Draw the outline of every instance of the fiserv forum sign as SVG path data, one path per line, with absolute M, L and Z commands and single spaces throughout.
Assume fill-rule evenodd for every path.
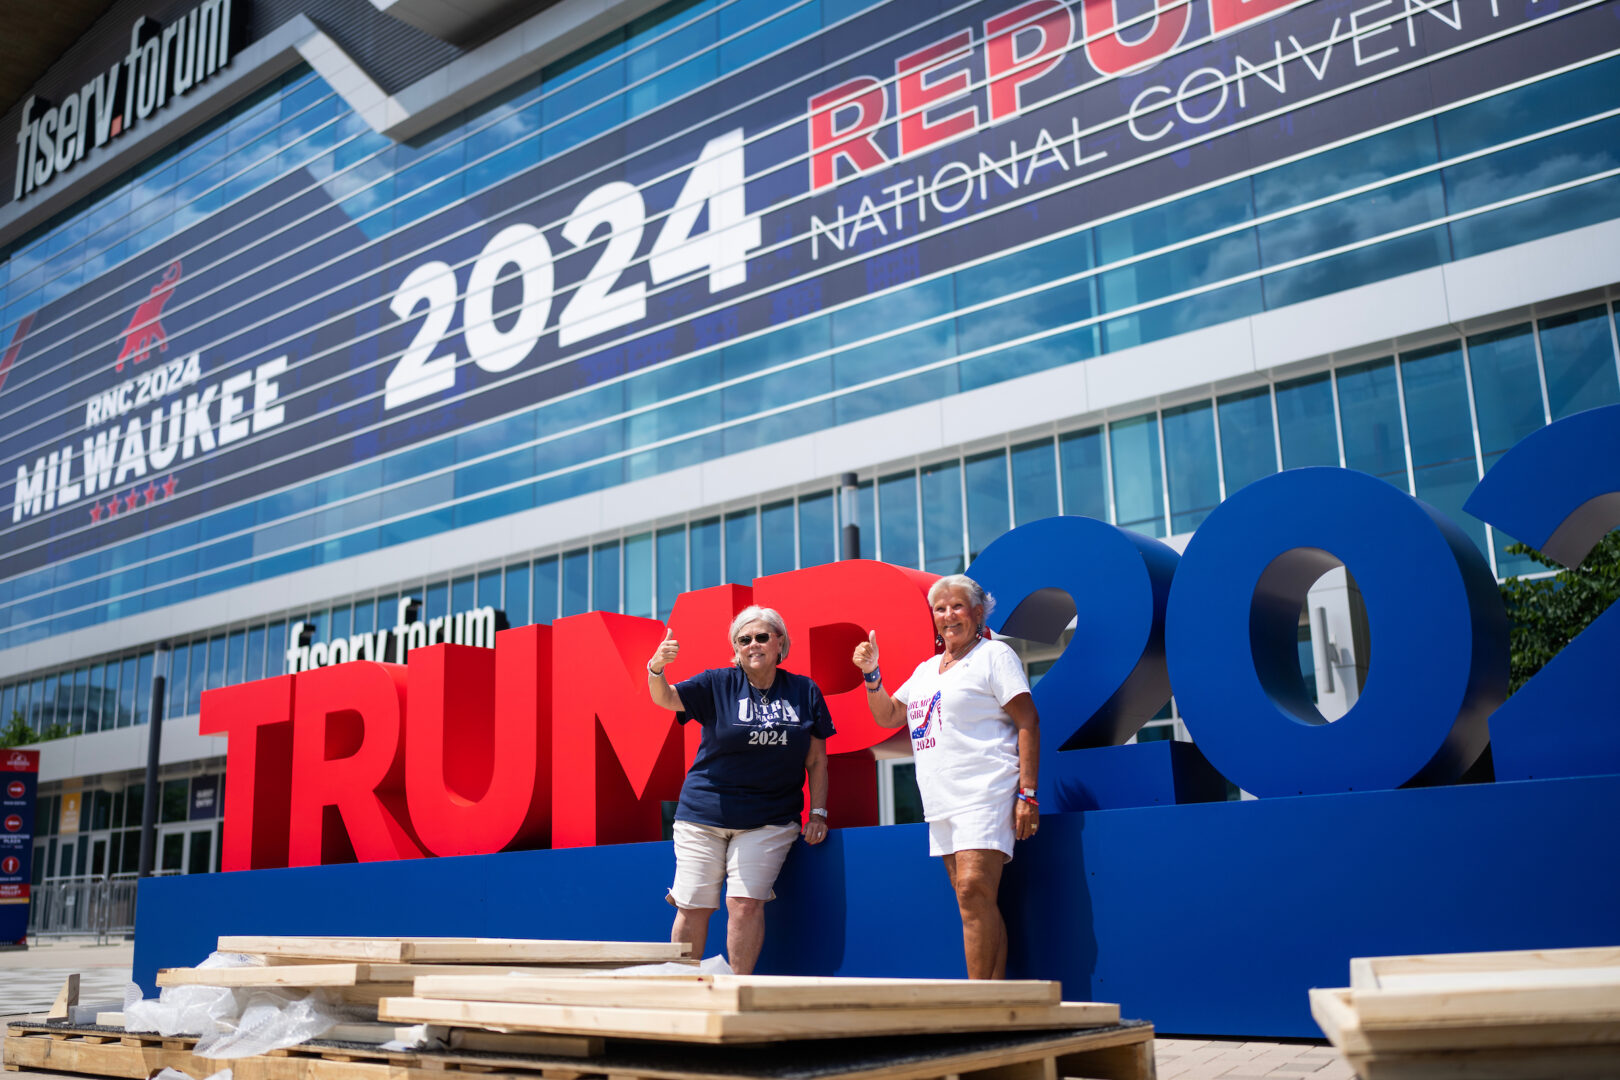
M 1582 4 L 1164 2 L 1133 26 L 1114 23 L 1111 4 L 980 1 L 918 19 L 914 5 L 886 3 L 562 152 L 541 157 L 530 133 L 519 146 L 535 163 L 493 182 L 473 181 L 437 213 L 393 219 L 392 202 L 438 189 L 394 193 L 392 179 L 354 168 L 334 177 L 327 127 L 276 152 L 290 166 L 247 206 L 208 217 L 0 331 L 15 361 L 0 396 L 0 577 L 11 577 L 260 496 L 302 484 L 551 401 L 564 413 L 522 444 L 485 455 L 492 472 L 521 452 L 533 465 L 517 471 L 539 505 L 624 476 L 634 454 L 700 455 L 740 417 L 681 423 L 671 439 L 599 424 L 628 406 L 604 406 L 636 371 L 712 364 L 876 293 L 932 278 L 1105 217 L 1587 59 L 1602 52 L 1608 11 Z M 162 310 L 167 362 L 198 356 L 197 375 L 157 382 L 126 416 L 88 407 L 132 376 L 115 370 L 138 312 L 181 264 L 185 269 Z M 94 517 L 92 499 L 52 496 L 106 470 L 119 511 Z M 375 485 L 322 508 L 357 511 Z M 175 488 L 152 502 L 143 496 L 153 476 Z
M 1149 756 L 1152 746 L 1120 747 L 1175 694 L 1198 749 L 1223 776 L 1261 798 L 1383 791 L 1455 783 L 1491 743 L 1497 781 L 1620 774 L 1620 729 L 1606 671 L 1620 645 L 1620 613 L 1608 611 L 1508 699 L 1508 626 L 1496 580 L 1476 545 L 1444 514 L 1375 477 L 1341 468 L 1309 468 L 1274 474 L 1232 495 L 1210 514 L 1180 557 L 1163 542 L 1087 518 L 1055 517 L 1019 527 L 991 543 L 968 571 L 999 598 L 992 629 L 1053 642 L 1073 618 L 1074 637 L 1033 691 L 1042 719 L 1041 786 L 1053 810 L 1083 808 L 1101 769 L 1131 770 L 1118 756 L 1098 765 L 1099 749 Z M 659 839 L 662 801 L 675 799 L 695 749 L 696 724 L 684 731 L 646 696 L 644 663 L 666 630 L 658 620 L 595 612 L 498 633 L 493 650 L 444 645 L 412 651 L 407 665 L 356 662 L 205 692 L 200 731 L 228 734 L 224 869 L 233 870 Z M 850 652 L 875 629 L 892 671 L 906 671 L 934 651 L 925 573 L 858 560 L 820 566 L 680 596 L 668 624 L 686 644 L 672 679 L 729 661 L 728 624 L 751 601 L 779 609 L 795 632 L 794 666 L 819 682 L 835 718 L 833 824 L 875 824 L 870 749 L 893 734 L 872 723 Z M 1530 436 L 1503 456 L 1474 491 L 1466 509 L 1573 566 L 1620 520 L 1620 405 L 1575 414 Z M 1338 556 L 1351 570 L 1366 602 L 1374 658 L 1361 698 L 1337 723 L 1324 722 L 1302 684 L 1295 634 L 1307 591 Z M 1163 756 L 1115 806 L 1184 801 Z
M 17 152 L 13 198 L 18 200 L 46 186 L 93 150 L 124 134 L 225 67 L 230 59 L 235 33 L 235 15 L 248 0 L 206 0 L 165 25 L 143 14 L 131 24 L 128 54 L 55 104 L 31 95 L 24 102 L 16 135 Z

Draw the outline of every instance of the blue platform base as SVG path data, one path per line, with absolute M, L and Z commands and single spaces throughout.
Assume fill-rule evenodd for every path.
M 1009 975 L 1061 979 L 1067 999 L 1119 1001 L 1126 1016 L 1152 1020 L 1162 1032 L 1281 1037 L 1321 1037 L 1308 1012 L 1307 988 L 1345 985 L 1351 956 L 1620 944 L 1620 859 L 1613 858 L 1612 825 L 1620 811 L 1620 775 L 1101 811 L 1050 816 L 1008 869 L 1001 902 L 1012 928 Z M 670 845 L 662 843 L 429 860 L 147 879 L 139 889 L 135 978 L 151 995 L 157 968 L 198 963 L 221 934 L 467 935 L 660 940 L 668 935 L 671 910 L 662 900 L 674 866 Z M 938 860 L 928 859 L 923 826 L 836 830 L 821 847 L 798 846 L 777 885 L 760 971 L 813 974 L 949 976 L 964 975 L 957 911 Z M 711 954 L 724 942 L 723 912 L 710 930 Z

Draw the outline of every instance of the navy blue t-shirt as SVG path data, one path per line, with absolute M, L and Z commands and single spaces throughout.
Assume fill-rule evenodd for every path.
M 703 726 L 700 746 L 682 788 L 675 819 L 727 829 L 747 829 L 798 822 L 802 812 L 805 765 L 813 737 L 825 739 L 836 733 L 822 693 L 811 679 L 778 668 L 771 688 L 763 692 L 753 688 L 740 668 L 709 669 L 674 686 L 685 708 L 676 715 L 679 721 L 695 720 Z

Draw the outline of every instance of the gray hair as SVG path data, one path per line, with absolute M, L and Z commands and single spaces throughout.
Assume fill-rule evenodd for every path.
M 986 621 L 996 606 L 994 597 L 983 589 L 974 579 L 962 574 L 955 574 L 939 578 L 930 587 L 927 594 L 928 603 L 932 606 L 941 594 L 947 591 L 960 591 L 965 594 L 971 607 L 983 607 L 982 616 Z
M 752 622 L 764 622 L 781 640 L 781 649 L 778 662 L 787 659 L 791 642 L 783 617 L 775 609 L 755 605 L 751 605 L 738 613 L 731 623 L 728 635 L 728 643 L 735 649 L 736 638 L 743 627 Z

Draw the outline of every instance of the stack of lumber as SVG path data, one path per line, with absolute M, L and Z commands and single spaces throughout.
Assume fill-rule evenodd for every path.
M 499 976 L 431 975 L 418 977 L 413 997 L 383 999 L 378 1010 L 382 1020 L 664 1041 L 720 1044 L 951 1032 L 1088 1028 L 1118 1024 L 1118 1005 L 1098 1003 L 1062 1003 L 1058 983 L 1033 981 L 992 983 L 951 980 L 714 975 L 600 978 L 583 975 L 562 978 L 519 974 Z
M 1152 1080 L 1152 1024 L 1120 1020 L 1116 1004 L 1063 1002 L 1057 983 L 714 975 L 690 972 L 654 975 L 604 969 L 682 958 L 686 945 L 450 938 L 223 938 L 218 948 L 260 958 L 263 966 L 165 970 L 158 984 L 321 989 L 377 1006 L 382 1022 L 342 1025 L 316 1040 L 260 1056 L 213 1062 L 194 1053 L 197 1040 L 47 1020 L 11 1024 L 5 1035 L 4 1066 L 87 1076 L 143 1080 L 165 1066 L 202 1080 L 228 1065 L 235 1080 L 444 1080 L 444 1071 L 478 1072 L 481 1080 L 1044 1080 L 1078 1076 Z M 396 1026 L 426 1024 L 438 1038 L 429 1049 L 402 1048 L 408 1029 Z
M 1363 1080 L 1420 1080 L 1443 1076 L 1499 1078 L 1620 1076 L 1620 948 L 1575 949 L 1363 958 L 1351 961 L 1351 987 L 1310 991 L 1312 1011 L 1319 1025 Z
M 666 943 L 477 938 L 367 938 L 224 936 L 218 939 L 219 952 L 250 955 L 259 965 L 225 968 L 172 968 L 157 973 L 158 987 L 197 985 L 238 989 L 321 990 L 346 1003 L 375 1006 L 382 997 L 410 995 L 416 977 L 429 974 L 462 976 L 499 975 L 518 969 L 551 976 L 597 973 L 630 965 L 671 962 L 689 963 L 690 945 Z

